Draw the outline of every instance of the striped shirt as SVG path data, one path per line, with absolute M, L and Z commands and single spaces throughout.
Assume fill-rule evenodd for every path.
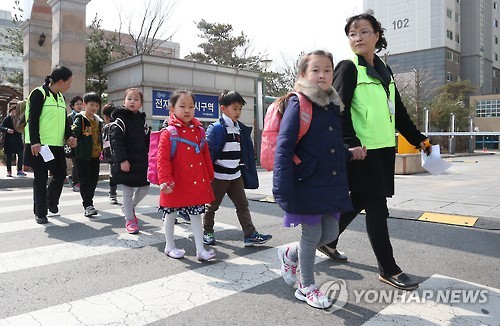
M 222 116 L 226 125 L 225 127 L 227 132 L 224 147 L 223 145 L 221 156 L 215 161 L 214 168 L 214 178 L 221 180 L 235 180 L 241 176 L 240 168 L 241 162 L 240 129 L 238 123 L 233 121 L 224 114 Z

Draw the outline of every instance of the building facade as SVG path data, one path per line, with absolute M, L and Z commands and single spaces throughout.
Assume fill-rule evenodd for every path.
M 396 74 L 410 72 L 417 68 L 428 75 L 428 83 L 433 90 L 447 82 L 469 79 L 475 88 L 477 95 L 500 93 L 500 46 L 499 42 L 500 34 L 500 14 L 499 1 L 495 0 L 364 0 L 364 10 L 372 9 L 386 31 L 386 37 L 388 41 L 388 48 L 380 54 L 386 55 L 388 63 Z

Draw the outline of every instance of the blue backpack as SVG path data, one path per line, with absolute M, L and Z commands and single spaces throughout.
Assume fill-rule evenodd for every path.
M 166 129 L 170 135 L 171 148 L 170 159 L 174 156 L 177 148 L 178 142 L 184 143 L 194 147 L 196 154 L 200 154 L 206 142 L 205 130 L 200 126 L 197 127 L 200 129 L 201 135 L 201 140 L 200 144 L 196 144 L 196 143 L 181 137 L 179 137 L 176 126 L 169 126 L 158 131 L 151 132 L 150 139 L 149 151 L 148 156 L 148 172 L 147 177 L 149 182 L 156 185 L 159 185 L 159 181 L 157 172 L 158 154 L 158 147 L 161 136 Z

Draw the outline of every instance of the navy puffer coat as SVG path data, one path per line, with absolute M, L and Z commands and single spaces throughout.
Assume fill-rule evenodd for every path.
M 297 144 L 299 129 L 299 98 L 293 95 L 289 100 L 281 124 L 276 147 L 273 180 L 273 192 L 275 200 L 284 211 L 297 214 L 316 215 L 352 211 L 352 206 L 349 194 L 346 167 L 346 162 L 351 156 L 350 152 L 344 147 L 340 116 L 341 102 L 337 94 L 332 88 L 328 94 L 315 85 L 304 80 L 299 80 L 295 86 L 295 91 L 301 92 L 313 102 L 313 111 L 311 123 L 307 132 Z M 294 153 L 302 160 L 298 166 L 293 161 Z

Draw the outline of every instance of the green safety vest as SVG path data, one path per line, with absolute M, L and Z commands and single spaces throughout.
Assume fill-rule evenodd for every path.
M 353 96 L 351 107 L 351 114 L 353 126 L 357 136 L 360 140 L 362 145 L 369 149 L 376 149 L 395 146 L 395 116 L 390 111 L 388 101 L 388 96 L 380 80 L 367 74 L 367 67 L 358 64 L 358 56 L 355 56 L 352 60 L 356 67 L 357 71 L 357 84 Z M 395 86 L 392 76 L 389 88 L 389 97 L 395 109 Z
M 57 146 L 63 146 L 64 142 L 66 123 L 66 104 L 62 94 L 58 93 L 57 100 L 51 92 L 47 95 L 45 89 L 41 86 L 36 88 L 32 91 L 37 90 L 41 91 L 45 98 L 39 121 L 39 125 L 40 141 L 42 145 Z M 25 127 L 25 143 L 30 144 L 29 123 L 27 123 Z M 31 92 L 26 105 L 26 121 L 29 121 L 30 102 Z

